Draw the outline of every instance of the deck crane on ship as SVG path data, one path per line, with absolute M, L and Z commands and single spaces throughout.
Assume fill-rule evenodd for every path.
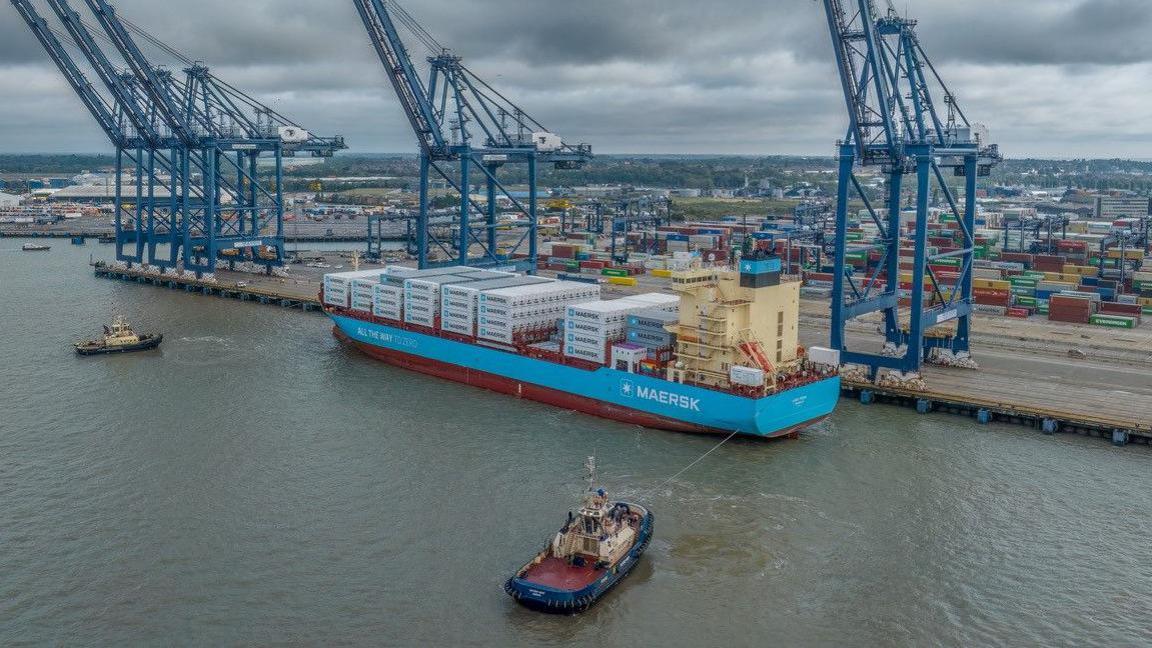
M 440 43 L 395 0 L 353 0 L 420 146 L 420 177 L 419 204 L 415 234 L 419 266 L 460 265 L 492 267 L 513 266 L 534 273 L 537 255 L 537 173 L 540 164 L 549 164 L 558 169 L 580 169 L 592 155 L 590 145 L 566 143 L 468 68 L 461 57 Z M 431 193 L 430 182 L 439 181 L 460 196 L 454 237 L 438 235 L 429 225 Z M 422 79 L 399 32 L 402 26 L 429 52 L 427 82 Z M 528 194 L 524 199 L 508 188 L 502 168 L 515 164 L 526 169 Z M 516 217 L 508 222 L 500 222 L 498 204 L 504 202 Z M 472 183 L 484 185 L 484 199 L 473 198 Z M 500 241 L 499 229 L 510 227 L 515 234 Z
M 831 327 L 831 347 L 841 350 L 843 363 L 864 367 L 870 379 L 882 368 L 917 373 L 927 353 L 968 355 L 975 243 L 976 184 L 978 176 L 986 176 L 1002 157 L 983 126 L 970 122 L 928 58 L 916 33 L 916 21 L 901 16 L 890 3 L 882 15 L 873 0 L 823 0 L 850 122 L 845 139 L 840 142 Z M 930 254 L 927 247 L 929 208 L 933 185 L 943 197 L 943 210 L 957 222 L 963 242 L 955 250 Z M 885 353 L 848 351 L 845 331 L 848 321 L 873 312 L 882 312 Z M 915 251 L 910 276 L 902 277 L 901 254 L 904 179 L 914 181 L 914 230 L 910 233 Z M 873 222 L 879 233 L 875 244 L 848 244 L 849 206 L 854 194 L 863 204 L 862 219 Z M 882 206 L 873 204 L 855 173 L 859 167 L 878 168 L 885 178 L 887 195 Z M 850 274 L 845 255 L 858 251 L 879 252 L 879 263 L 858 278 Z M 901 283 L 910 284 L 908 324 L 901 322 Z M 965 182 L 962 204 L 944 177 L 948 171 Z M 945 259 L 959 260 L 955 278 L 946 280 L 939 262 Z M 929 330 L 955 320 L 955 332 L 944 336 L 931 335 Z M 936 97 L 943 96 L 943 112 L 938 107 Z

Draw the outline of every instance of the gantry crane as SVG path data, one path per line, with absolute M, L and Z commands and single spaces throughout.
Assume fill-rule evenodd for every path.
M 1053 254 L 1057 253 L 1056 244 L 1057 237 L 1062 240 L 1067 239 L 1067 229 L 1072 220 L 1065 214 L 1040 214 L 1035 216 L 1004 217 L 1002 223 L 1004 241 L 1001 249 L 1012 252 L 1010 233 L 1015 233 L 1017 237 L 1015 252 L 1038 254 Z M 1025 246 L 1026 234 L 1030 234 L 1035 240 L 1030 246 Z
M 130 125 L 128 138 L 109 135 L 117 149 L 115 210 L 118 260 L 155 266 L 173 272 L 182 263 L 184 271 L 201 276 L 215 272 L 218 260 L 250 260 L 270 269 L 284 262 L 282 178 L 283 158 L 300 152 L 326 157 L 345 147 L 342 137 L 319 138 L 213 75 L 208 68 L 185 57 L 118 14 L 106 0 L 83 0 L 100 27 L 91 28 L 66 0 L 47 0 L 76 49 L 80 51 L 103 85 L 121 125 Z M 82 75 L 70 81 L 80 71 L 52 30 L 28 0 L 11 0 L 87 106 L 105 100 Z M 136 42 L 134 34 L 185 65 L 183 78 L 153 64 Z M 120 180 L 129 165 L 135 176 L 136 196 L 124 197 Z M 111 43 L 126 67 L 119 71 L 96 39 Z M 270 170 L 257 162 L 262 157 L 271 159 Z M 168 195 L 157 197 L 160 185 Z
M 513 265 L 534 272 L 537 254 L 537 168 L 542 163 L 562 169 L 579 168 L 592 156 L 589 145 L 568 145 L 466 67 L 460 58 L 438 42 L 395 0 L 353 0 L 420 145 L 420 191 L 416 234 L 419 266 L 423 268 L 437 264 L 489 266 Z M 460 196 L 455 240 L 446 240 L 429 230 L 430 181 L 434 177 Z M 400 35 L 401 25 L 429 51 L 427 81 L 423 81 Z M 526 169 L 527 199 L 510 192 L 498 172 L 506 165 L 519 165 Z M 506 204 L 515 218 L 500 223 L 500 201 Z M 471 187 L 475 180 L 485 188 L 484 200 L 473 197 Z M 510 240 L 498 241 L 499 230 L 515 232 Z
M 1143 259 L 1129 259 L 1129 251 L 1140 251 L 1142 258 L 1152 243 L 1152 217 L 1142 217 L 1124 227 L 1113 227 L 1109 234 L 1100 240 L 1098 250 L 1098 274 L 1100 278 L 1116 279 L 1123 286 L 1130 277 L 1132 272 L 1147 270 L 1143 266 Z M 1109 251 L 1116 251 L 1120 255 L 1115 260 L 1115 268 L 1108 268 Z
M 823 0 L 850 122 L 846 138 L 839 145 L 839 176 L 836 210 L 835 265 L 831 326 L 831 347 L 841 350 L 844 363 L 863 365 L 872 377 L 882 367 L 908 372 L 918 371 L 928 345 L 957 353 L 968 352 L 972 288 L 977 176 L 984 176 L 1001 160 L 997 146 L 989 142 L 985 128 L 969 122 L 925 53 L 915 31 L 917 22 L 900 16 L 891 5 L 880 15 L 873 0 Z M 880 232 L 876 242 L 862 248 L 881 251 L 880 266 L 866 272 L 862 281 L 850 274 L 845 255 L 861 246 L 848 247 L 849 205 L 854 193 L 863 204 L 867 215 Z M 906 330 L 901 322 L 899 301 L 902 200 L 905 176 L 914 181 L 914 231 L 910 233 L 914 247 L 909 320 Z M 959 222 L 962 240 L 958 250 L 931 255 L 927 253 L 929 202 L 934 184 L 943 196 L 946 210 Z M 874 312 L 883 312 L 886 352 L 848 351 L 844 329 L 849 320 Z M 887 196 L 882 210 L 873 205 L 856 174 L 857 167 L 877 168 L 885 177 Z M 945 258 L 961 259 L 955 288 L 948 291 L 932 265 Z M 957 319 L 954 336 L 925 338 L 927 329 Z M 945 179 L 945 171 L 964 178 L 963 206 Z M 937 109 L 936 94 L 942 94 L 944 113 Z M 930 286 L 931 303 L 925 294 L 924 285 Z
M 641 227 L 645 228 L 650 227 L 654 229 L 671 222 L 672 201 L 668 198 L 655 198 L 648 196 L 640 196 L 619 201 L 615 212 L 608 217 L 611 224 L 609 251 L 614 262 L 627 263 L 629 253 L 628 234 L 636 228 Z M 618 239 L 623 239 L 624 249 L 618 253 L 617 246 Z M 654 239 L 651 244 L 656 244 Z
M 145 259 L 144 249 L 147 241 L 144 232 L 172 227 L 177 213 L 176 199 L 178 174 L 176 144 L 172 137 L 158 129 L 154 117 L 138 100 L 138 87 L 133 76 L 120 73 L 104 58 L 93 53 L 97 48 L 72 12 L 61 3 L 50 0 L 50 5 L 61 19 L 73 44 L 89 62 L 110 97 L 102 96 L 69 53 L 55 31 L 29 0 L 12 0 L 13 4 L 72 88 L 116 149 L 117 177 L 127 165 L 135 170 L 135 195 L 124 196 L 119 178 L 115 189 L 116 217 L 116 253 L 118 259 L 131 263 L 143 263 Z M 125 227 L 126 204 L 132 204 L 131 227 Z M 164 189 L 168 196 L 162 200 L 157 198 L 157 189 Z

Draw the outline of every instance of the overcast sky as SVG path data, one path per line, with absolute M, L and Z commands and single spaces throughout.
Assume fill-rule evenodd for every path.
M 585 141 L 604 153 L 831 154 L 847 122 L 821 2 L 809 0 L 407 0 L 403 3 L 437 38 L 463 56 L 470 67 L 568 141 Z M 899 8 L 920 20 L 920 39 L 972 120 L 986 123 L 1008 157 L 1152 157 L 1152 0 L 898 0 Z M 184 53 L 209 63 L 217 74 L 321 134 L 343 134 L 356 152 L 414 152 L 416 144 L 350 0 L 117 0 L 119 11 Z M 13 8 L 7 1 L 0 4 L 0 152 L 100 152 L 111 148 Z M 52 15 L 42 0 L 34 0 L 43 15 Z

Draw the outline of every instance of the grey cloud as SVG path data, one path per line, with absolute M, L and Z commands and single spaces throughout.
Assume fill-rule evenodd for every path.
M 466 58 L 468 65 L 557 131 L 608 152 L 829 153 L 844 130 L 845 117 L 821 3 L 810 0 L 483 0 L 409 0 L 403 4 L 442 42 Z M 989 124 L 1009 154 L 1084 155 L 1138 154 L 1148 138 L 1123 132 L 1125 125 L 1152 120 L 1152 104 L 1142 89 L 1152 72 L 1152 42 L 1143 38 L 1152 22 L 1152 3 L 1145 0 L 968 0 L 897 0 L 897 6 L 919 19 L 921 39 L 972 118 Z M 415 142 L 350 0 L 117 0 L 119 11 L 190 57 L 208 62 L 216 73 L 318 132 L 344 134 L 358 151 L 411 151 Z M 99 150 L 107 144 L 7 2 L 0 13 L 0 151 Z M 409 49 L 418 60 L 426 53 L 412 41 Z M 1092 88 L 1093 92 L 1068 93 L 1067 87 Z M 70 0 L 78 10 L 85 0 Z

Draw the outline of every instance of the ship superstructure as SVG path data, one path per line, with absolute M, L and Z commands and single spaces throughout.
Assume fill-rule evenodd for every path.
M 774 388 L 781 377 L 797 373 L 800 348 L 798 342 L 799 292 L 801 282 L 797 279 L 782 280 L 780 259 L 755 256 L 741 261 L 739 270 L 724 268 L 700 268 L 674 273 L 671 287 L 680 294 L 679 322 L 670 328 L 676 333 L 675 362 L 668 367 L 668 380 L 685 382 L 761 395 Z

